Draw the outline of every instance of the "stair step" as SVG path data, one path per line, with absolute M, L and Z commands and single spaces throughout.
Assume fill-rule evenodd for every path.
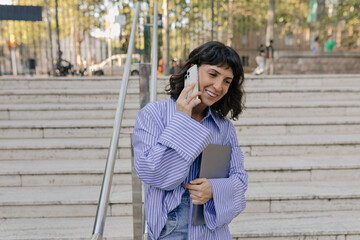
M 360 139 L 359 135 L 354 134 L 352 135 L 306 135 L 280 136 L 245 136 L 239 137 L 239 143 L 245 156 L 309 156 L 334 155 L 338 156 L 343 155 L 354 155 L 358 153 Z
M 47 78 L 49 77 L 39 78 L 27 77 L 21 76 L 23 77 L 2 77 L 0 84 L 0 89 L 62 89 L 66 88 L 71 89 L 75 89 L 110 88 L 120 89 L 121 85 L 121 77 L 83 77 Z M 339 86 L 360 86 L 360 74 L 339 74 L 327 75 L 291 75 L 259 76 L 246 76 L 245 81 L 245 87 L 262 87 L 266 86 L 279 87 L 295 87 L 318 86 L 332 87 Z M 158 86 L 166 86 L 169 80 L 169 76 L 162 77 L 158 76 L 157 80 Z M 129 87 L 138 85 L 139 77 L 129 77 Z
M 246 193 L 247 205 L 245 212 L 295 212 L 318 211 L 330 211 L 334 209 L 339 211 L 344 210 L 360 210 L 360 194 L 359 181 L 354 180 L 352 181 L 333 181 L 289 182 L 272 182 L 250 183 Z
M 262 88 L 245 88 L 245 94 L 247 102 L 264 101 L 272 101 L 270 102 L 279 101 L 339 101 L 359 101 L 360 97 L 360 88 L 356 87 L 348 88 L 350 87 L 292 87 Z
M 245 212 L 249 213 L 284 212 L 329 211 L 334 209 L 340 210 L 360 210 L 360 189 L 357 181 L 314 181 L 312 182 L 275 182 L 249 183 L 249 187 L 246 193 L 247 205 Z M 46 217 L 75 217 L 92 216 L 96 210 L 101 187 L 102 186 L 65 186 L 21 187 L 0 187 L 2 197 L 0 201 L 0 208 L 3 218 Z M 113 185 L 111 190 L 109 216 L 128 216 L 132 215 L 132 194 L 131 185 Z
M 319 134 L 360 134 L 360 117 L 322 117 L 320 118 L 310 117 L 308 118 L 241 118 L 237 121 L 232 121 L 235 127 L 239 136 L 252 135 L 296 135 Z M 109 119 L 98 120 L 92 119 L 73 120 L 0 120 L 0 138 L 54 138 L 85 137 L 93 138 L 96 137 L 111 137 L 113 132 L 113 127 L 114 121 Z M 133 132 L 133 127 L 135 123 L 135 119 L 123 119 L 121 132 Z
M 57 218 L 30 218 L 8 219 L 0 220 L 0 239 L 13 240 L 83 240 L 91 238 L 95 215 L 92 217 L 79 217 Z M 115 217 L 107 216 L 106 219 L 106 224 L 104 232 L 104 239 L 109 240 L 133 240 L 133 231 L 132 216 Z
M 0 160 L 21 160 L 25 159 L 30 160 L 37 160 L 46 159 L 50 160 L 57 159 L 107 159 L 108 150 L 110 146 L 111 138 L 95 138 L 91 139 L 87 138 L 57 138 L 55 139 L 0 139 Z M 131 157 L 130 140 L 128 135 L 120 134 L 119 145 L 122 148 L 117 151 L 117 158 L 123 159 Z
M 307 181 L 323 181 L 332 180 L 347 181 L 360 180 L 360 158 L 357 154 L 353 156 L 321 156 L 315 157 L 293 156 L 279 156 L 245 157 L 245 168 L 249 175 L 249 182 L 265 182 L 270 181 L 285 182 L 296 181 L 300 182 Z M 15 186 L 39 186 L 94 185 L 101 185 L 105 167 L 106 159 L 68 160 L 56 160 L 14 160 L 8 161 L 4 160 L 0 161 L 0 186 L 4 187 Z M 118 159 L 115 164 L 113 184 L 117 185 L 124 184 L 131 184 L 131 159 Z
M 360 117 L 349 117 L 343 116 L 341 117 L 308 117 L 288 118 L 284 117 L 272 118 L 261 117 L 245 118 L 240 117 L 238 121 L 233 121 L 233 123 L 239 136 L 251 135 L 255 136 L 264 135 L 271 135 L 275 136 L 280 135 L 303 135 L 326 134 L 360 134 Z
M 360 142 L 360 135 L 353 134 L 351 135 L 306 135 L 278 136 L 275 138 L 272 136 L 243 136 L 238 140 L 245 156 L 292 156 L 297 155 L 308 156 L 312 154 L 317 155 L 353 155 L 358 153 Z M 57 138 L 41 139 L 0 139 L 0 160 L 20 160 L 27 159 L 31 160 L 38 159 L 105 159 L 110 145 L 110 138 Z M 119 141 L 119 146 L 121 149 L 117 151 L 117 158 L 130 158 L 130 142 L 129 135 L 121 134 Z
M 334 74 L 322 74 L 320 75 L 284 75 L 262 76 L 249 76 L 245 78 L 245 87 L 261 87 L 265 86 L 282 87 L 294 87 L 292 88 L 300 87 L 311 86 L 309 87 L 322 86 L 330 87 L 335 86 L 360 86 L 360 74 L 346 74 L 342 75 Z
M 71 173 L 80 174 L 94 174 L 103 173 L 105 167 L 106 159 L 100 159 L 78 160 L 73 159 L 71 160 L 39 160 L 5 161 L 0 161 L 0 174 L 9 175 L 18 174 L 22 175 L 45 174 L 73 174 Z M 114 173 L 131 173 L 131 164 L 130 159 L 116 159 Z
M 41 119 L 114 119 L 116 111 L 116 104 L 97 104 L 92 104 L 8 104 L 0 104 L 0 120 Z M 360 116 L 360 101 L 333 101 L 331 102 L 250 102 L 246 104 L 247 107 L 241 117 L 303 117 L 348 116 Z M 129 103 L 125 105 L 123 116 L 126 119 L 135 119 L 139 110 L 139 104 Z
M 1 214 L 2 218 L 47 217 L 78 217 L 95 215 L 99 197 L 101 185 L 96 186 L 54 186 L 32 187 L 0 187 L 1 193 L 3 196 L 0 201 Z M 112 216 L 132 216 L 132 204 L 131 185 L 113 185 L 111 189 L 110 202 L 110 206 L 108 209 L 108 214 Z
M 285 213 L 271 213 L 241 214 L 229 225 L 233 239 L 240 240 L 246 239 L 263 240 L 267 239 L 286 240 L 296 240 L 300 238 L 317 239 L 337 239 L 356 240 L 360 238 L 360 223 L 358 220 L 360 217 L 360 211 L 329 211 L 325 212 Z M 78 240 L 90 239 L 95 217 L 77 217 L 75 218 L 33 218 L 5 219 L 0 222 L 0 239 L 15 240 Z M 106 225 L 104 233 L 104 238 L 110 240 L 128 240 L 133 239 L 132 233 L 133 229 L 132 222 L 132 217 L 128 216 L 122 217 L 112 217 L 110 216 L 106 218 Z
M 5 179 L 0 182 L 0 186 L 4 187 L 15 186 L 59 186 L 92 185 L 101 185 L 106 163 L 106 159 L 99 159 L 77 160 L 22 160 L 0 161 L 0 179 Z M 131 163 L 130 159 L 118 159 L 115 163 L 114 173 L 112 182 L 116 185 L 127 184 L 131 184 Z
M 48 119 L 46 120 L 61 119 L 114 119 L 116 111 L 117 104 L 104 104 L 95 103 L 91 104 L 18 104 L 0 105 L 0 120 L 21 120 L 26 119 L 31 120 Z M 124 107 L 123 118 L 126 119 L 132 119 L 136 118 L 140 105 L 135 103 L 126 103 Z
M 343 155 L 353 155 L 358 153 L 360 136 L 356 135 L 309 135 L 287 136 L 279 136 L 274 137 L 268 136 L 242 136 L 239 140 L 240 146 L 241 146 L 245 156 L 307 156 L 336 155 L 336 156 Z
M 349 107 L 360 107 L 360 101 L 331 101 L 333 102 L 325 101 L 321 101 L 305 102 L 307 101 L 299 102 L 274 102 L 265 101 L 261 102 L 247 102 L 246 107 L 249 108 L 316 108 L 316 107 L 320 108 L 325 107 L 323 108 Z M 38 110 L 77 110 L 81 109 L 98 110 L 112 110 L 117 108 L 117 104 L 83 104 L 80 103 L 76 104 L 0 104 L 0 110 L 5 110 L 9 111 L 14 110 L 25 110 L 29 111 Z M 125 103 L 125 108 L 132 109 L 138 109 L 140 105 L 139 103 Z
M 333 211 L 319 212 L 289 213 L 269 213 L 247 214 L 240 214 L 229 226 L 233 239 L 240 240 L 248 239 L 255 240 L 263 240 L 267 239 L 282 240 L 290 240 L 307 239 L 336 240 L 341 239 L 352 240 L 356 240 L 360 239 L 360 220 L 360 210 L 355 211 Z
M 100 88 L 96 89 L 18 89 L 0 90 L 0 102 L 4 104 L 25 103 L 33 102 L 42 103 L 117 103 L 119 96 L 120 89 L 112 88 L 108 89 Z M 274 87 L 250 88 L 251 87 L 245 89 L 246 93 L 246 98 L 248 102 L 257 101 L 343 101 L 347 101 L 351 100 L 358 101 L 360 100 L 360 87 Z M 127 89 L 126 102 L 139 103 L 139 86 L 133 86 Z M 168 97 L 163 86 L 159 86 L 157 92 L 158 98 Z
M 119 96 L 120 89 L 98 89 L 100 90 L 92 89 L 85 90 L 81 89 L 60 89 L 56 90 L 44 89 L 38 90 L 10 90 L 0 91 L 0 102 L 4 104 L 6 103 L 11 104 L 23 104 L 31 102 L 35 102 L 41 104 L 50 104 L 59 103 L 63 104 L 70 103 L 117 103 Z M 139 103 L 139 90 L 135 88 L 131 89 L 128 89 L 126 96 L 126 102 Z
M 259 118 L 240 118 L 236 121 L 232 121 L 235 126 L 262 126 L 273 125 L 278 126 L 287 125 L 285 126 L 292 125 L 339 125 L 343 124 L 350 125 L 355 125 L 360 123 L 360 119 L 357 117 L 352 117 L 341 116 L 337 117 L 309 117 L 293 118 L 289 117 L 277 118 L 265 118 L 267 117 Z
M 0 89 L 57 89 L 100 89 L 104 88 L 119 89 L 121 88 L 122 82 L 121 78 L 117 77 L 85 77 L 79 78 L 75 77 L 55 78 L 48 77 L 44 78 L 18 77 L 20 78 L 1 78 L 0 85 Z M 139 85 L 139 77 L 129 77 L 128 87 L 137 86 Z
M 246 108 L 242 116 L 243 117 L 311 117 L 309 116 L 316 117 L 339 116 L 359 116 L 360 114 L 359 102 L 355 101 L 327 102 L 317 102 L 319 101 L 309 102 L 304 101 L 302 102 L 271 102 L 250 102 L 246 103 Z
M 74 138 L 95 137 L 112 137 L 114 120 L 108 119 L 101 120 L 93 119 L 71 120 L 5 120 L 0 121 L 0 138 L 9 138 L 7 139 L 16 138 L 65 138 L 76 137 Z M 121 132 L 128 133 L 133 132 L 133 128 L 135 123 L 135 119 L 123 119 L 122 122 Z
M 357 154 L 352 156 L 307 156 L 309 157 L 301 156 L 272 156 L 250 157 L 246 157 L 244 162 L 246 171 L 248 172 L 249 178 L 249 182 L 265 182 L 270 181 L 275 182 L 284 182 L 295 181 L 299 182 L 306 181 L 320 181 L 337 180 L 342 181 L 349 180 L 347 181 L 360 180 L 360 158 Z

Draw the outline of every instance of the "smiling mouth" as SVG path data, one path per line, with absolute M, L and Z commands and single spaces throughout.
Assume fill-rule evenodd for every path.
M 209 96 L 213 98 L 217 97 L 217 95 L 207 90 L 206 91 L 206 92 Z

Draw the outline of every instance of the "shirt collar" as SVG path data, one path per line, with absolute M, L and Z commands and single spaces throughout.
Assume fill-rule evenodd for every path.
M 210 117 L 215 123 L 219 130 L 220 130 L 221 120 L 217 115 L 211 108 L 212 107 L 208 107 L 207 110 L 207 112 L 204 118 L 205 119 Z M 173 110 L 172 116 L 175 112 L 176 110 L 176 100 L 171 98 L 167 101 L 172 105 L 171 109 Z
M 211 108 L 212 107 L 208 107 L 208 110 L 206 116 L 203 118 L 211 117 L 215 123 L 219 130 L 220 130 L 220 122 L 221 120 L 217 115 Z

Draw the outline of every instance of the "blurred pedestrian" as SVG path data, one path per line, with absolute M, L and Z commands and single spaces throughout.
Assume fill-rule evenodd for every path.
M 171 62 L 170 73 L 171 75 L 175 73 L 176 69 L 176 59 L 173 59 Z
M 175 72 L 181 71 L 179 70 L 182 68 L 182 64 L 180 59 L 177 59 L 176 63 Z
M 311 51 L 316 52 L 320 52 L 320 45 L 319 38 L 320 37 L 316 36 L 313 43 L 311 45 Z
M 255 59 L 257 64 L 257 66 L 253 73 L 253 75 L 262 75 L 264 73 L 265 63 L 265 49 L 263 44 L 260 44 L 259 51 L 259 52 Z
M 273 44 L 273 40 L 270 40 L 270 43 L 268 47 L 267 46 L 266 57 L 266 62 L 265 73 L 269 75 L 273 75 L 274 71 L 274 65 L 273 61 L 274 51 Z
M 331 35 L 329 35 L 325 44 L 324 45 L 325 52 L 332 52 L 333 50 L 336 45 L 336 44 L 333 40 Z
M 158 73 L 161 74 L 163 73 L 163 59 L 160 59 L 159 62 Z

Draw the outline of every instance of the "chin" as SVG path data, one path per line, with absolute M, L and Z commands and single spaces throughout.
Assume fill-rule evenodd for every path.
M 218 100 L 216 101 L 210 101 L 207 99 L 206 98 L 204 102 L 201 98 L 202 102 L 200 103 L 204 104 L 204 105 L 209 107 L 216 103 Z

